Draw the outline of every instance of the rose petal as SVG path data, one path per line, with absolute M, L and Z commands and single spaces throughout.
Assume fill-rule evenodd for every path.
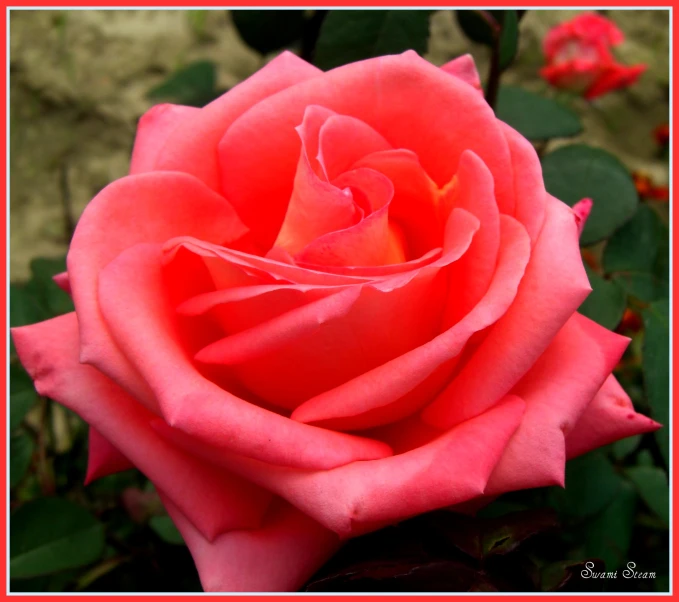
M 178 313 L 188 316 L 199 316 L 211 312 L 227 333 L 235 334 L 282 315 L 345 290 L 348 286 L 334 286 L 283 284 L 256 285 L 223 289 L 202 294 L 191 298 L 177 308 Z
M 574 312 L 591 290 L 584 269 L 579 251 L 577 228 L 572 209 L 549 196 L 544 224 L 514 302 L 505 315 L 495 325 L 445 391 L 423 411 L 423 420 L 434 427 L 447 428 L 484 411 L 508 393 L 544 351 L 552 339 Z M 511 361 L 507 361 L 507 353 L 511 353 Z
M 161 104 L 152 107 L 140 118 L 137 127 L 130 167 L 130 175 L 137 174 L 154 170 L 158 156 L 165 143 L 173 131 L 183 121 L 195 118 L 200 109 L 193 107 L 170 104 Z
M 442 216 L 439 205 L 439 189 L 426 173 L 414 152 L 403 149 L 376 152 L 365 156 L 352 165 L 354 169 L 367 168 L 385 175 L 392 182 L 394 193 L 389 209 L 390 222 L 395 223 L 404 231 L 410 257 L 417 257 L 427 253 L 433 247 L 441 245 L 443 228 L 447 214 Z
M 442 249 L 436 248 L 417 258 L 403 263 L 380 266 L 323 266 L 297 261 L 298 266 L 315 272 L 324 271 L 327 273 L 377 280 L 400 273 L 408 272 L 419 269 L 436 261 L 441 258 Z
M 161 492 L 161 500 L 188 545 L 199 573 L 202 586 L 205 592 L 275 592 L 296 591 L 336 552 L 340 545 L 337 536 L 289 505 L 280 503 L 267 514 L 266 521 L 259 529 L 226 532 L 210 543 L 191 524 L 177 507 Z
M 473 149 L 490 168 L 496 179 L 496 195 L 502 211 L 513 214 L 513 204 L 509 150 L 492 111 L 485 101 L 468 85 L 435 67 L 411 51 L 399 56 L 385 56 L 349 64 L 285 90 L 254 106 L 233 123 L 219 144 L 220 164 L 222 168 L 225 194 L 234 205 L 246 225 L 257 230 L 260 244 L 268 248 L 275 239 L 290 197 L 300 144 L 294 128 L 301 123 L 306 106 L 314 104 L 363 121 L 379 133 L 395 148 L 403 148 L 415 151 L 425 170 L 440 187 L 446 184 L 456 171 L 459 158 L 464 150 Z M 451 107 L 463 107 L 464 111 L 451 111 Z M 252 134 L 266 130 L 266 136 Z
M 384 137 L 367 124 L 353 117 L 342 115 L 335 115 L 326 120 L 319 132 L 318 149 L 318 159 L 328 180 L 332 181 L 343 173 L 350 170 L 355 163 L 362 158 L 372 153 L 390 150 L 391 146 Z
M 281 248 L 293 255 L 322 235 L 354 225 L 361 217 L 350 191 L 320 179 L 313 171 L 307 157 L 303 154 L 300 159 L 295 179 L 294 187 L 283 223 L 273 246 Z
M 495 199 L 493 176 L 477 155 L 467 150 L 461 157 L 454 185 L 447 193 L 443 195 L 441 201 L 452 208 L 463 208 L 477 217 L 480 223 L 480 228 L 466 255 L 452 267 L 451 282 L 465 284 L 456 288 L 450 298 L 444 327 L 448 327 L 457 322 L 475 306 L 486 292 L 495 272 L 500 242 L 500 217 Z
M 158 421 L 153 424 L 163 436 L 209 461 L 220 463 L 237 473 L 245 474 L 256 483 L 276 493 L 329 529 L 346 538 L 412 516 L 468 500 L 483 494 L 487 480 L 509 439 L 521 421 L 525 404 L 518 397 L 510 398 L 478 417 L 457 426 L 434 441 L 408 452 L 380 460 L 352 463 L 332 470 L 318 471 L 286 469 L 231 455 L 217 454 L 210 447 L 198 445 L 184 434 Z
M 505 137 L 509 146 L 511 156 L 514 187 L 515 209 L 515 216 L 525 227 L 534 245 L 537 240 L 545 220 L 545 206 L 547 201 L 540 161 L 536 151 L 532 144 L 515 130 L 503 122 L 500 122 Z
M 613 64 L 610 68 L 606 69 L 602 74 L 585 93 L 585 98 L 590 100 L 616 89 L 627 87 L 635 83 L 639 78 L 647 69 L 647 65 L 642 64 L 631 66 Z
M 593 206 L 593 201 L 589 198 L 583 198 L 572 206 L 572 209 L 575 215 L 579 235 L 581 235 Z
M 511 392 L 526 401 L 526 411 L 521 424 L 510 441 L 504 454 L 491 476 L 486 493 L 492 495 L 514 490 L 555 485 L 563 486 L 566 455 L 564 438 L 572 432 L 580 416 L 619 360 L 630 340 L 606 329 L 576 313 L 564 325 L 538 360 Z
M 294 411 L 291 418 L 304 422 L 318 423 L 328 428 L 341 429 L 353 429 L 366 428 L 399 420 L 415 411 L 431 400 L 432 396 L 449 377 L 452 367 L 450 363 L 459 355 L 473 334 L 491 325 L 503 315 L 514 299 L 530 254 L 529 241 L 523 227 L 510 217 L 501 216 L 501 243 L 497 269 L 491 285 L 483 299 L 465 318 L 449 329 L 416 348 L 370 371 L 365 372 L 335 388 L 308 400 Z
M 388 208 L 393 195 L 393 184 L 383 175 L 370 169 L 361 169 L 343 174 L 333 184 L 350 188 L 355 196 L 360 195 L 364 197 L 368 210 L 372 212 L 356 224 L 336 231 L 327 233 L 306 245 L 295 257 L 301 262 L 322 265 L 375 266 L 387 264 L 402 263 L 405 259 L 403 250 L 392 244 L 393 240 L 390 236 Z
M 153 416 L 120 388 L 92 367 L 78 363 L 78 325 L 75 312 L 41 323 L 13 330 L 13 336 L 20 359 L 33 379 L 39 393 L 61 403 L 81 416 L 171 498 L 199 531 L 210 540 L 226 530 L 237 528 L 252 528 L 258 526 L 270 499 L 268 494 L 251 484 L 194 458 L 177 449 L 159 437 L 149 425 Z
M 471 54 L 464 54 L 439 67 L 445 72 L 456 77 L 470 85 L 483 95 L 480 78 L 473 58 Z
M 635 435 L 655 431 L 663 426 L 647 417 L 636 412 L 630 399 L 613 375 L 609 375 L 594 398 L 589 404 L 580 418 L 566 437 L 566 454 L 569 459 L 624 438 Z
M 342 273 L 338 270 L 331 272 L 322 272 L 322 266 L 317 270 L 310 269 L 287 263 L 268 257 L 260 257 L 210 243 L 190 237 L 179 237 L 167 241 L 164 247 L 164 262 L 169 263 L 173 261 L 180 250 L 185 250 L 200 256 L 210 264 L 210 271 L 214 276 L 219 275 L 220 269 L 232 273 L 234 266 L 242 269 L 248 273 L 257 277 L 252 279 L 253 284 L 257 278 L 270 282 L 275 282 L 330 286 L 335 285 L 358 284 L 375 280 L 371 274 L 363 275 L 361 271 L 355 275 L 353 271 L 349 273 Z
M 222 190 L 222 178 L 215 150 L 224 133 L 239 116 L 262 100 L 278 92 L 305 80 L 322 75 L 321 71 L 290 52 L 285 51 L 271 61 L 256 73 L 180 123 L 172 132 L 158 154 L 155 170 L 178 171 L 190 174 L 199 179 L 215 192 Z
M 102 268 L 123 250 L 140 242 L 160 242 L 177 235 L 193 235 L 219 243 L 232 241 L 246 232 L 233 209 L 224 199 L 210 190 L 198 180 L 185 174 L 151 172 L 119 179 L 100 192 L 88 205 L 78 223 L 67 258 L 69 278 L 78 315 L 81 341 L 81 361 L 95 365 L 116 382 L 123 386 L 152 411 L 157 411 L 153 396 L 136 374 L 134 369 L 111 343 L 106 325 L 102 320 L 97 297 L 98 276 Z
M 238 398 L 203 377 L 187 358 L 174 333 L 174 309 L 168 305 L 162 272 L 161 249 L 155 245 L 140 245 L 124 252 L 106 267 L 100 277 L 100 298 L 102 311 L 115 342 L 143 377 L 156 397 L 168 423 L 220 448 L 276 464 L 314 468 L 328 468 L 356 460 L 383 457 L 391 453 L 388 446 L 373 440 L 331 432 L 300 424 Z
M 84 484 L 88 484 L 99 478 L 134 468 L 134 465 L 98 431 L 94 428 L 90 426 L 88 441 L 88 460 L 87 471 Z
M 434 338 L 439 328 L 446 283 L 441 269 L 464 254 L 478 225 L 478 220 L 462 209 L 454 212 L 456 240 L 450 240 L 451 249 L 440 261 L 414 272 L 396 275 L 384 280 L 350 288 L 282 315 L 247 331 L 226 337 L 202 350 L 196 358 L 200 361 L 228 365 L 244 384 L 258 396 L 277 406 L 293 409 L 306 400 L 360 375 Z
M 52 277 L 53 281 L 65 292 L 70 295 L 72 294 L 69 280 L 67 272 L 62 272 L 57 274 Z

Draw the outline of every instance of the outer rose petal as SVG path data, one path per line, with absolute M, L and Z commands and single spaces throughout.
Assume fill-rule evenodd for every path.
M 140 245 L 123 253 L 102 272 L 100 279 L 100 299 L 103 313 L 114 340 L 143 377 L 157 398 L 168 423 L 227 451 L 244 454 L 275 464 L 321 469 L 334 467 L 348 462 L 383 457 L 391 454 L 389 447 L 378 441 L 327 431 L 298 423 L 242 400 L 222 389 L 199 373 L 186 356 L 185 351 L 176 339 L 174 310 L 167 305 L 166 288 L 161 269 L 161 251 L 157 245 Z
M 483 94 L 480 78 L 473 57 L 469 53 L 456 58 L 441 66 L 441 69 L 447 73 L 458 78 L 467 83 Z
M 502 129 L 509 146 L 512 162 L 515 203 L 515 216 L 525 227 L 534 245 L 544 224 L 547 199 L 547 194 L 545 189 L 540 161 L 532 144 L 507 124 L 501 122 Z
M 151 107 L 138 121 L 129 174 L 136 174 L 154 170 L 158 156 L 164 144 L 172 132 L 183 120 L 192 118 L 201 110 L 197 108 L 171 104 L 162 104 Z
M 601 71 L 601 66 L 595 62 L 590 60 L 575 59 L 569 62 L 547 65 L 540 70 L 540 75 L 555 87 L 567 89 L 583 93 L 596 81 Z
M 569 459 L 618 440 L 630 436 L 655 431 L 662 425 L 643 415 L 636 413 L 629 397 L 613 375 L 609 375 L 601 388 L 585 410 L 583 414 L 566 438 L 566 454 Z
M 501 455 L 507 442 L 521 421 L 525 404 L 521 399 L 509 396 L 505 401 L 482 415 L 457 426 L 433 441 L 405 453 L 379 460 L 355 462 L 331 470 L 317 471 L 282 468 L 233 455 L 215 454 L 214 449 L 197 442 L 179 431 L 169 428 L 163 421 L 154 421 L 154 427 L 174 444 L 184 447 L 208 461 L 218 463 L 287 499 L 293 505 L 345 538 L 418 514 L 469 500 L 483 494 L 489 476 Z
M 578 419 L 624 352 L 630 340 L 607 330 L 576 312 L 554 338 L 547 349 L 511 392 L 526 401 L 526 411 L 521 424 L 510 441 L 504 454 L 490 478 L 486 494 L 494 495 L 514 490 L 552 485 L 563 485 L 566 456 L 564 437 L 573 430 Z
M 326 562 L 341 545 L 336 535 L 289 505 L 280 503 L 267 514 L 266 521 L 259 529 L 227 532 L 211 542 L 205 539 L 166 496 L 161 493 L 161 500 L 186 541 L 197 567 L 203 588 L 207 592 L 275 592 L 296 591 Z
M 97 295 L 97 285 L 100 270 L 124 249 L 140 242 L 161 242 L 178 235 L 192 235 L 219 243 L 234 240 L 247 232 L 228 202 L 210 190 L 196 178 L 180 173 L 152 172 L 119 179 L 100 192 L 88 205 L 78 223 L 67 258 L 69 278 L 78 315 L 81 344 L 81 361 L 95 365 L 131 393 L 153 411 L 157 411 L 154 398 L 133 368 L 111 342 L 106 324 L 102 320 Z
M 572 209 L 575 214 L 578 228 L 579 235 L 581 235 L 593 206 L 593 201 L 589 198 L 583 198 L 572 206 Z
M 94 428 L 90 427 L 89 432 L 87 473 L 85 479 L 85 485 L 99 478 L 112 474 L 133 468 L 135 467 L 126 457 Z
M 69 280 L 67 272 L 63 272 L 53 276 L 53 281 L 65 292 L 70 295 L 71 293 L 71 289 Z
M 294 128 L 300 124 L 307 106 L 320 105 L 341 114 L 358 118 L 372 127 L 394 147 L 412 150 L 417 154 L 425 170 L 439 187 L 445 185 L 455 173 L 460 155 L 468 148 L 476 152 L 489 167 L 495 178 L 496 194 L 501 211 L 512 215 L 514 206 L 509 152 L 492 110 L 478 94 L 466 84 L 435 67 L 411 51 L 399 56 L 385 56 L 349 64 L 285 90 L 256 105 L 235 121 L 218 145 L 224 180 L 224 193 L 234 205 L 246 225 L 256 234 L 261 245 L 268 248 L 273 242 L 283 219 L 290 194 L 300 148 L 300 142 Z M 451 111 L 451 107 L 464 107 L 464 111 Z
M 607 68 L 585 93 L 585 98 L 590 100 L 605 94 L 613 90 L 627 87 L 635 83 L 648 67 L 644 64 L 629 66 L 621 65 L 616 63 Z
M 513 304 L 504 316 L 495 325 L 448 387 L 422 414 L 423 421 L 437 428 L 447 428 L 482 412 L 502 398 L 521 378 L 547 347 L 552 339 L 574 312 L 591 290 L 585 272 L 579 250 L 576 220 L 571 208 L 550 196 L 547 204 L 545 222 Z M 507 361 L 507 353 L 511 353 L 511 361 Z
M 176 127 L 168 137 L 157 157 L 155 169 L 161 170 L 185 172 L 198 178 L 214 191 L 222 190 L 221 175 L 215 150 L 222 135 L 238 117 L 257 103 L 269 96 L 305 80 L 322 75 L 322 71 L 286 50 L 249 78 L 209 104 Z
M 270 499 L 269 495 L 252 484 L 195 459 L 164 441 L 149 426 L 153 415 L 95 369 L 78 362 L 78 330 L 76 314 L 71 313 L 35 325 L 14 329 L 13 336 L 20 359 L 33 379 L 40 394 L 47 396 L 73 410 L 98 431 L 174 501 L 206 538 L 212 539 L 225 530 L 257 527 Z

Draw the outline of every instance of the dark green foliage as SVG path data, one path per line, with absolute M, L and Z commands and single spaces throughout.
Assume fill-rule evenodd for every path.
M 422 55 L 426 51 L 429 32 L 430 10 L 334 10 L 329 12 L 322 25 L 316 47 L 315 64 L 325 70 L 356 61 L 388 54 L 398 54 L 408 50 L 414 50 Z
M 179 104 L 201 107 L 219 96 L 222 92 L 216 88 L 216 72 L 214 63 L 207 61 L 197 61 L 177 70 L 164 81 L 150 90 L 146 96 L 150 99 L 156 101 L 169 101 Z
M 606 151 L 582 144 L 575 144 L 560 148 L 544 157 L 542 161 L 543 172 L 546 188 L 555 197 L 572 206 L 583 198 L 592 198 L 593 207 L 581 237 L 581 244 L 586 246 L 608 238 L 621 226 L 634 215 L 638 204 L 638 196 L 632 179 L 627 169 L 618 159 Z
M 541 141 L 553 138 L 570 137 L 578 134 L 583 130 L 580 120 L 576 113 L 567 107 L 555 101 L 515 86 L 502 86 L 499 91 L 496 113 L 497 117 L 515 129 L 530 140 Z
M 263 54 L 290 47 L 300 40 L 303 34 L 306 17 L 303 10 L 231 10 L 231 16 L 234 24 L 244 42 L 252 48 Z

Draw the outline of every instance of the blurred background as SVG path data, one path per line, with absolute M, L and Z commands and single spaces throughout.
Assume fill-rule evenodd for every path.
M 51 276 L 62 270 L 69 240 L 80 213 L 98 190 L 127 173 L 137 120 L 152 105 L 166 101 L 201 106 L 254 73 L 286 46 L 303 55 L 309 51 L 299 36 L 299 16 L 280 14 L 268 25 L 247 10 L 10 11 L 10 318 L 13 326 L 33 322 L 73 309 L 69 298 L 52 283 Z M 562 171 L 556 149 L 579 142 L 610 152 L 632 189 L 634 218 L 583 244 L 583 256 L 595 291 L 580 311 L 602 324 L 634 338 L 616 374 L 640 410 L 668 424 L 668 231 L 669 11 L 601 10 L 626 36 L 614 53 L 621 63 L 648 65 L 637 84 L 590 101 L 552 89 L 538 74 L 545 61 L 541 44 L 549 29 L 581 12 L 530 10 L 520 15 L 517 55 L 502 76 L 502 85 L 517 86 L 564 104 L 580 124 L 567 137 L 533 136 L 552 193 L 561 185 L 548 177 L 550 168 Z M 504 533 L 509 539 L 492 558 L 476 558 L 459 539 L 461 525 L 426 521 L 385 531 L 349 548 L 309 589 L 349 589 L 343 578 L 363 549 L 378 557 L 386 550 L 414 549 L 428 530 L 447 533 L 463 559 L 455 558 L 468 576 L 453 584 L 435 573 L 428 581 L 437 591 L 604 589 L 608 591 L 667 591 L 669 584 L 668 427 L 657 434 L 629 439 L 570 463 L 565 492 L 551 488 L 505 496 L 483 512 L 474 528 L 483 533 Z M 85 425 L 67 410 L 35 395 L 29 379 L 14 358 L 11 363 L 11 567 L 13 591 L 200 591 L 200 586 L 189 555 L 148 481 L 134 470 L 107 477 L 85 487 L 87 437 Z M 484 82 L 489 69 L 490 47 L 463 29 L 454 10 L 426 11 L 424 37 L 412 46 L 437 66 L 471 51 Z M 633 561 L 656 574 L 654 578 L 604 580 L 577 585 L 576 574 L 588 557 L 613 570 Z M 383 581 L 369 573 L 362 587 L 381 591 L 408 591 L 403 581 Z M 501 96 L 497 113 L 523 132 L 512 120 L 512 107 Z M 312 29 L 322 21 L 312 10 L 302 16 Z M 536 581 L 526 566 L 538 563 L 542 576 Z

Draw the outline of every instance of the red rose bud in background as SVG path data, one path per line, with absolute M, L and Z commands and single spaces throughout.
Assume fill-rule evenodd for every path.
M 669 187 L 662 185 L 656 185 L 647 174 L 637 171 L 632 173 L 632 176 L 635 186 L 640 198 L 645 199 L 663 202 L 669 202 Z
M 543 46 L 547 64 L 540 72 L 543 78 L 555 87 L 574 91 L 583 94 L 586 99 L 596 98 L 616 89 L 628 87 L 633 84 L 646 69 L 644 64 L 628 66 L 617 63 L 611 51 L 612 47 L 621 43 L 624 39 L 622 32 L 609 20 L 602 16 L 592 13 L 585 13 L 552 28 L 545 38 Z
M 653 132 L 653 135 L 658 145 L 662 147 L 668 144 L 669 140 L 670 132 L 669 124 L 663 124 L 656 127 Z

